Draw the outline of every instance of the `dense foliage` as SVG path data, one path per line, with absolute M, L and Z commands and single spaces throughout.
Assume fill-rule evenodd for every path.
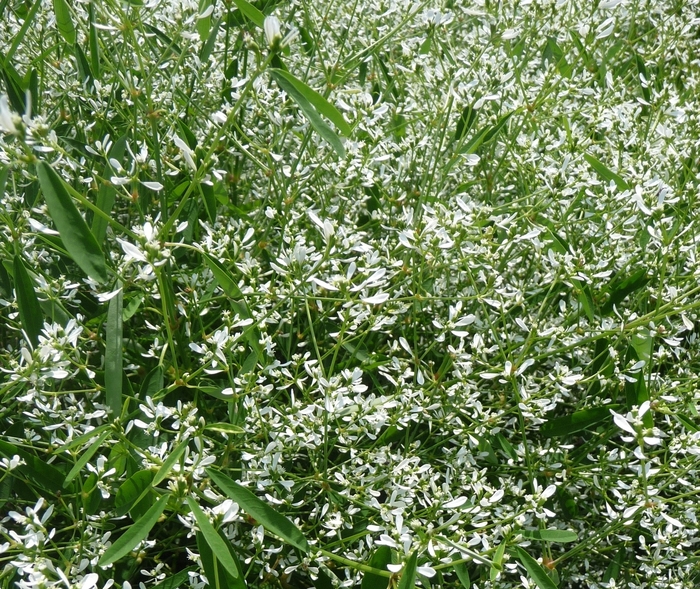
M 469 0 L 257 0 L 1 0 L 0 5 L 0 424 L 0 585 L 5 588 L 335 587 L 390 587 L 688 588 L 700 586 L 697 494 L 700 457 L 697 231 L 700 218 L 700 5 L 697 0 Z

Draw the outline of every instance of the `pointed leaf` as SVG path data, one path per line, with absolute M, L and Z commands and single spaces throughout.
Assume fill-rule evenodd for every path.
M 464 589 L 471 589 L 471 582 L 467 567 L 464 562 L 459 562 L 454 565 L 454 569 Z
M 176 573 L 172 576 L 153 586 L 152 589 L 176 589 L 185 583 L 189 580 L 189 573 L 199 569 L 195 566 L 191 566 Z
M 215 484 L 231 499 L 238 503 L 242 509 L 261 524 L 268 530 L 303 552 L 309 552 L 308 542 L 299 529 L 289 520 L 260 499 L 248 489 L 240 485 L 228 477 L 212 469 L 205 470 Z
M 349 124 L 345 120 L 342 114 L 324 97 L 287 71 L 279 69 L 270 69 L 272 74 L 278 82 L 280 77 L 285 79 L 290 84 L 312 104 L 318 112 L 328 118 L 338 129 L 342 134 L 348 137 L 352 134 L 352 130 Z
M 596 158 L 590 154 L 584 152 L 583 157 L 599 176 L 605 180 L 614 182 L 619 190 L 628 190 L 630 187 L 628 183 L 619 175 L 611 170 Z
M 227 295 L 231 299 L 234 310 L 242 319 L 248 319 L 253 318 L 243 294 L 234 280 L 226 268 L 217 260 L 208 254 L 202 252 L 202 256 L 209 267 L 218 283 Z M 260 341 L 261 335 L 259 329 L 254 325 L 245 327 L 246 338 L 251 347 L 255 351 L 258 361 L 262 360 L 264 356 L 263 350 Z
M 206 425 L 204 429 L 208 431 L 214 431 L 224 433 L 231 435 L 236 435 L 240 434 L 245 433 L 244 429 L 238 426 L 228 423 L 215 423 Z
M 506 546 L 506 542 L 502 541 L 497 548 L 493 558 L 490 570 L 490 579 L 493 583 L 498 578 L 499 574 L 503 569 L 502 562 L 505 551 Z
M 90 231 L 64 186 L 63 181 L 51 167 L 44 162 L 39 162 L 36 167 L 39 180 L 49 211 L 67 251 L 80 268 L 89 276 L 98 282 L 103 283 L 107 281 L 108 276 L 104 256 L 95 238 Z
M 122 323 L 123 291 L 121 286 L 117 295 L 110 299 L 108 309 L 106 325 L 105 373 L 106 402 L 112 413 L 112 418 L 116 419 L 121 415 L 122 405 L 123 347 L 122 335 L 123 327 Z
M 601 406 L 582 410 L 562 417 L 551 419 L 541 426 L 540 430 L 543 435 L 547 437 L 556 437 L 568 435 L 588 428 L 600 422 L 611 419 L 610 409 L 617 410 L 622 406 L 618 404 Z
M 578 540 L 578 537 L 576 533 L 572 531 L 555 529 L 548 529 L 544 530 L 538 530 L 534 531 L 524 530 L 520 532 L 523 537 L 550 542 L 565 543 L 574 542 Z
M 409 557 L 403 570 L 401 578 L 397 589 L 414 589 L 415 585 L 418 552 L 414 551 Z
M 261 12 L 255 7 L 246 0 L 234 0 L 234 2 L 242 14 L 243 14 L 257 26 L 262 29 L 264 27 L 264 23 L 265 15 Z
M 22 328 L 31 344 L 36 347 L 43 325 L 43 316 L 39 302 L 36 295 L 33 282 L 28 273 L 20 256 L 15 254 L 13 261 L 13 267 L 15 290 Z
M 56 24 L 59 32 L 66 42 L 70 45 L 76 44 L 76 34 L 75 27 L 72 20 L 70 9 L 66 0 L 53 0 L 54 13 L 56 18 Z
M 74 478 L 79 474 L 82 469 L 111 434 L 111 430 L 105 430 L 89 447 L 89 448 L 82 453 L 77 461 L 66 477 L 62 485 L 64 489 L 67 488 Z
M 320 116 L 314 107 L 302 93 L 286 78 L 276 73 L 283 70 L 272 70 L 272 75 L 282 90 L 295 101 L 309 121 L 311 125 L 333 148 L 341 159 L 345 157 L 345 151 L 342 142 L 338 136 L 324 120 Z
M 516 555 L 527 571 L 531 579 L 535 582 L 539 589 L 557 589 L 557 587 L 548 575 L 544 568 L 522 548 L 518 547 L 516 549 Z
M 226 570 L 234 579 L 239 577 L 239 572 L 226 544 L 217 532 L 209 520 L 208 516 L 204 513 L 199 505 L 192 497 L 187 497 L 187 502 L 204 538 L 215 556 Z
M 236 566 L 238 573 L 238 577 L 231 576 L 216 556 L 201 531 L 196 534 L 197 547 L 199 552 L 202 563 L 202 567 L 207 578 L 210 589 L 243 589 L 247 586 L 242 576 L 242 571 L 239 559 L 237 557 L 232 545 L 220 529 L 216 531 L 227 548 Z
M 187 447 L 188 443 L 188 440 L 183 440 L 178 445 L 165 460 L 157 472 L 153 480 L 153 486 L 157 486 L 169 473 L 172 468 L 182 455 Z
M 392 563 L 391 550 L 388 546 L 383 545 L 378 547 L 367 564 L 373 568 L 381 570 L 387 570 L 387 565 Z M 390 579 L 370 572 L 365 572 L 361 584 L 361 589 L 387 589 Z
M 13 444 L 2 441 L 0 441 L 0 454 L 8 458 L 11 458 L 16 455 L 23 459 L 26 464 L 18 466 L 15 470 L 31 479 L 44 490 L 52 494 L 61 491 L 64 479 L 64 474 L 53 466 L 43 461 L 34 455 Z
M 117 492 L 115 498 L 115 512 L 119 518 L 127 513 L 153 490 L 153 472 L 149 470 L 142 470 L 136 472 L 122 483 Z
M 167 504 L 170 494 L 165 492 L 155 504 L 107 549 L 98 562 L 98 566 L 105 567 L 117 561 L 126 555 L 137 545 L 145 539 L 162 514 Z

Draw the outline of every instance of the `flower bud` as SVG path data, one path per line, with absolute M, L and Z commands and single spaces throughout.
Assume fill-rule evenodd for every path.
M 274 49 L 278 48 L 282 38 L 281 31 L 281 24 L 278 18 L 273 15 L 265 17 L 264 24 L 264 30 L 267 43 L 269 48 L 274 50 Z

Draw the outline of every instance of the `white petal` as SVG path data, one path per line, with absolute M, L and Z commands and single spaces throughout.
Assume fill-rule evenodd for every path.
M 614 420 L 615 424 L 621 429 L 629 433 L 636 435 L 636 431 L 634 429 L 626 419 L 622 415 L 618 414 L 611 410 Z

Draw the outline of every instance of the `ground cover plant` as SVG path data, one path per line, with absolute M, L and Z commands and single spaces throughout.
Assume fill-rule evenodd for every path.
M 692 587 L 700 585 L 697 504 L 700 453 L 697 235 L 700 158 L 700 7 L 695 0 L 422 1 L 0 0 L 0 583 L 3 588 L 327 588 Z

